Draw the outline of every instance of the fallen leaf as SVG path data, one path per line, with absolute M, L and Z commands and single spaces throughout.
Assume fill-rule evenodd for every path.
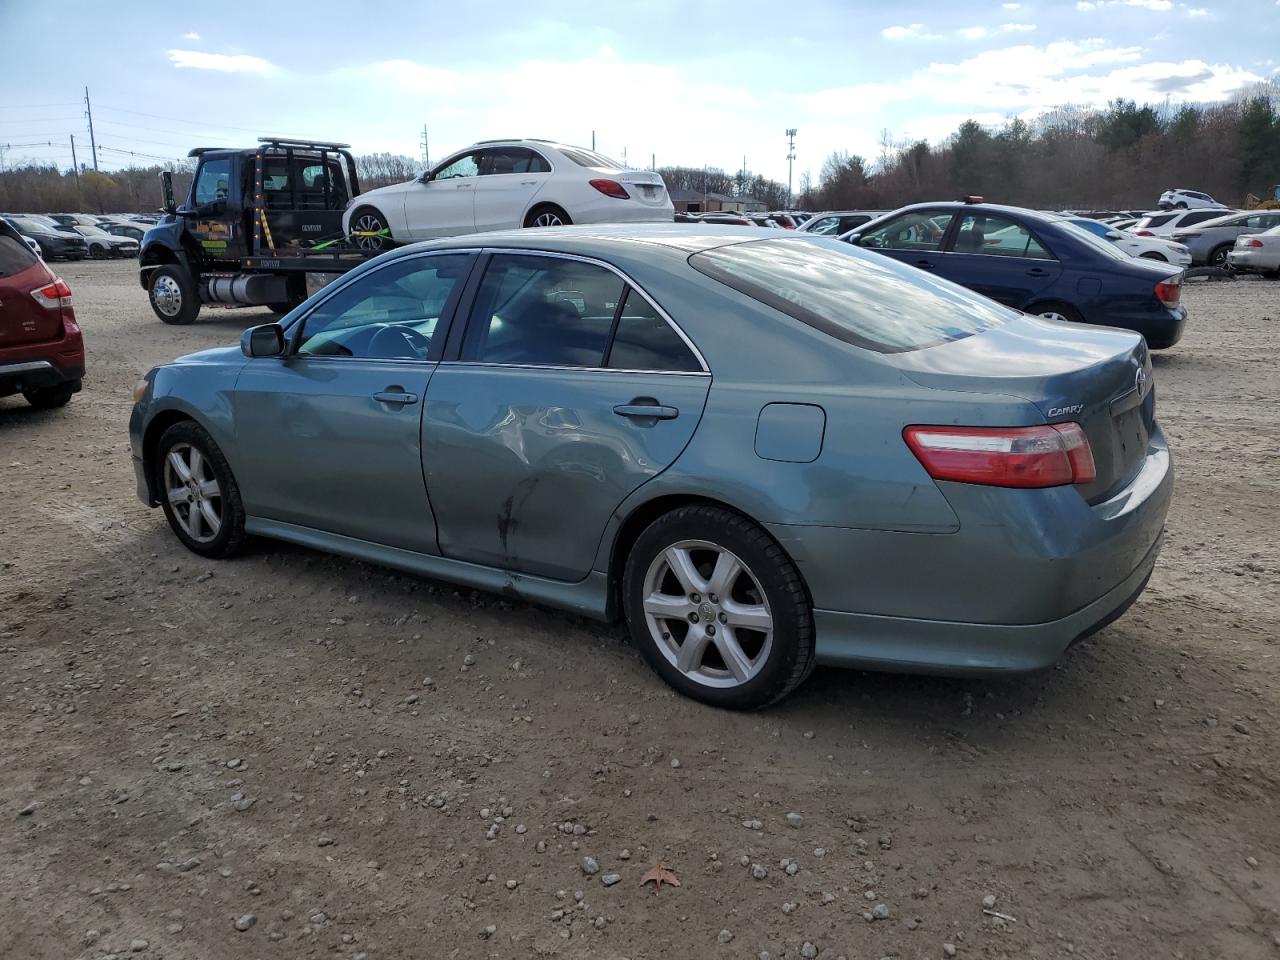
M 654 891 L 656 896 L 663 883 L 674 886 L 680 886 L 680 882 L 672 870 L 663 863 L 659 863 L 644 875 L 640 882 L 642 886 L 652 881 L 655 886 Z

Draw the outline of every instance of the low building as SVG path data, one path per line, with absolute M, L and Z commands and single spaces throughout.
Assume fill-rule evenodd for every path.
M 735 197 L 713 192 L 675 188 L 667 190 L 676 212 L 697 213 L 726 212 L 742 213 L 747 212 L 761 212 L 766 210 L 765 204 L 752 197 Z

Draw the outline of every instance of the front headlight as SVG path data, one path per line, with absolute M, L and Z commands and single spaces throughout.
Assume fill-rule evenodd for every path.
M 149 385 L 148 379 L 143 378 L 136 382 L 132 392 L 132 397 L 135 404 L 141 402 L 145 396 Z

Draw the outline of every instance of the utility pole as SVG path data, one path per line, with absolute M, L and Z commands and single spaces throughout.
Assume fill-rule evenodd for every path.
M 592 130 L 592 151 L 594 152 L 596 149 L 596 135 L 594 130 Z
M 623 167 L 626 168 L 627 166 L 627 149 L 625 145 L 622 152 L 623 158 Z
M 85 88 L 85 96 L 86 112 L 88 119 L 88 125 L 91 142 L 91 148 L 93 164 L 95 172 L 98 171 L 98 159 L 94 134 L 89 93 L 87 86 Z
M 78 163 L 75 146 L 74 135 L 70 135 L 71 150 L 73 158 L 73 170 L 76 182 L 77 193 L 79 193 L 80 183 Z
M 789 209 L 793 205 L 792 200 L 792 167 L 795 156 L 795 137 L 797 133 L 797 128 L 789 128 L 785 131 L 789 141 L 788 146 L 788 183 L 787 204 Z
M 656 152 L 651 154 L 651 170 L 656 172 Z
M 424 124 L 422 132 L 421 144 L 423 155 L 424 164 L 429 170 L 430 166 L 429 153 L 428 126 Z

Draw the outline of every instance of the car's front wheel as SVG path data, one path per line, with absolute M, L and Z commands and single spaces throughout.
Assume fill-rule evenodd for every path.
M 815 663 L 812 610 L 798 571 L 781 547 L 758 525 L 724 508 L 692 504 L 663 515 L 641 533 L 627 557 L 623 578 L 624 611 L 632 640 L 656 672 L 681 693 L 708 704 L 737 710 L 764 707 L 786 696 L 809 675 Z
M 232 556 L 241 549 L 246 537 L 244 526 L 245 515 L 237 483 L 223 453 L 205 429 L 193 421 L 186 420 L 169 427 L 160 437 L 152 467 L 154 488 L 173 532 L 191 551 L 207 557 L 222 558 Z
M 189 274 L 181 265 L 167 264 L 153 269 L 148 282 L 149 299 L 154 312 L 160 320 L 167 324 L 184 325 L 193 323 L 197 318 L 201 304 L 196 286 Z
M 377 252 L 391 249 L 394 244 L 389 227 L 384 216 L 373 207 L 365 206 L 356 210 L 350 221 L 351 238 L 359 249 Z

